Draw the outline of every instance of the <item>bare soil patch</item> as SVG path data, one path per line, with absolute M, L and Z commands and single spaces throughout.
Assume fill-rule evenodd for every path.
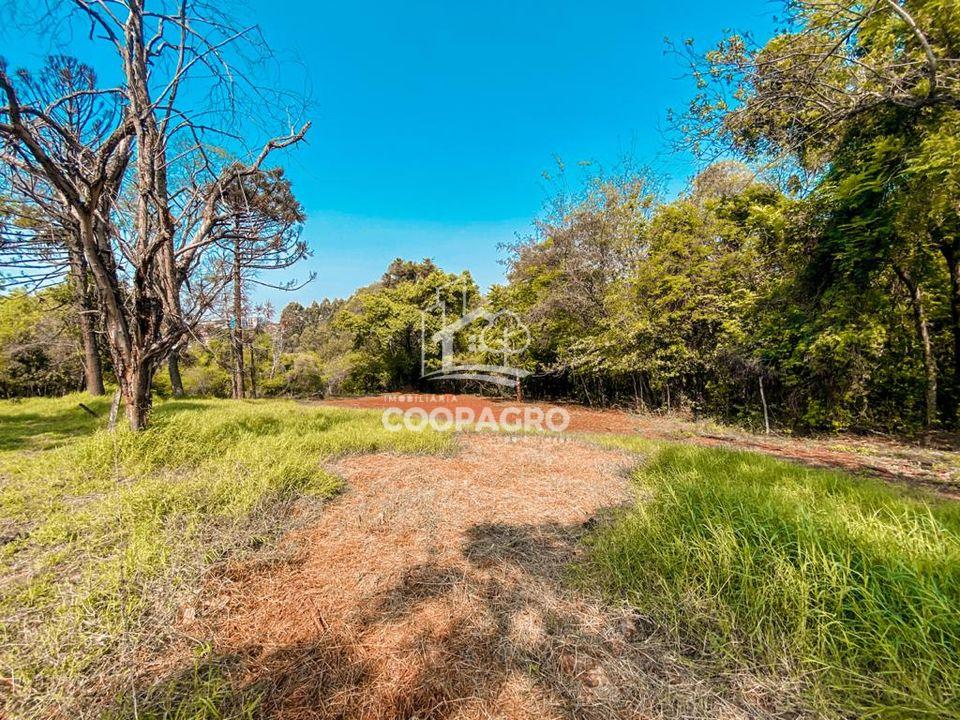
M 878 435 L 845 435 L 800 438 L 777 435 L 755 435 L 736 428 L 719 426 L 711 422 L 699 422 L 677 415 L 638 414 L 616 409 L 596 409 L 570 404 L 561 404 L 570 414 L 569 432 L 578 433 L 636 433 L 645 438 L 691 442 L 707 446 L 749 450 L 816 467 L 836 469 L 878 477 L 888 481 L 923 487 L 945 496 L 960 498 L 960 438 L 945 434 L 937 437 L 929 448 L 903 438 Z M 548 403 L 519 403 L 509 400 L 484 398 L 471 395 L 452 395 L 393 394 L 387 395 L 324 400 L 325 405 L 371 409 L 420 407 L 428 411 L 441 406 L 455 411 L 459 407 L 468 407 L 478 413 L 486 407 L 496 412 L 508 405 L 546 409 L 552 406 Z
M 535 407 L 545 410 L 555 405 L 548 403 L 527 403 L 497 398 L 487 398 L 473 395 L 390 394 L 386 395 L 328 399 L 322 402 L 326 405 L 366 409 L 384 409 L 395 406 L 401 409 L 420 408 L 428 412 L 441 407 L 454 411 L 458 408 L 470 408 L 478 416 L 484 409 L 491 409 L 496 416 L 506 406 L 514 406 L 530 408 Z M 570 404 L 562 404 L 570 413 L 570 424 L 567 431 L 584 433 L 597 432 L 628 433 L 636 431 L 639 419 L 628 413 L 616 410 L 598 410 Z
M 448 458 L 382 454 L 346 457 L 333 466 L 348 481 L 345 493 L 330 504 L 314 526 L 288 534 L 281 547 L 282 562 L 235 565 L 211 579 L 200 601 L 185 614 L 182 631 L 193 638 L 212 638 L 216 656 L 230 661 L 237 685 L 262 689 L 262 715 L 272 718 L 611 718 L 724 718 L 775 717 L 784 707 L 784 688 L 770 688 L 755 677 L 707 678 L 647 619 L 571 585 L 568 572 L 580 552 L 580 537 L 613 508 L 631 502 L 631 486 L 624 473 L 632 458 L 575 441 L 464 433 L 459 454 Z M 179 669 L 166 667 L 170 677 L 186 671 L 182 660 Z

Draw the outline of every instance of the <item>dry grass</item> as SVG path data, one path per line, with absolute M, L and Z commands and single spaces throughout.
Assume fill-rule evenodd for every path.
M 746 676 L 702 677 L 660 630 L 625 607 L 608 605 L 596 595 L 572 590 L 566 581 L 570 563 L 578 558 L 579 540 L 606 511 L 631 501 L 631 488 L 624 472 L 631 460 L 619 452 L 546 438 L 511 439 L 486 435 L 463 435 L 458 456 L 424 459 L 385 454 L 344 458 L 332 467 L 346 479 L 348 489 L 311 527 L 288 536 L 272 564 L 233 564 L 212 578 L 181 630 L 187 636 L 216 639 L 204 662 L 228 673 L 237 697 L 256 698 L 258 714 L 272 718 L 446 718 L 775 717 L 790 706 L 781 684 Z M 180 650 L 145 669 L 138 708 L 149 716 L 152 700 L 195 671 L 189 641 Z
M 76 396 L 0 403 L 0 666 L 6 682 L 0 686 L 0 717 L 100 716 L 106 701 L 128 689 L 141 659 L 163 650 L 175 635 L 176 612 L 193 594 L 206 568 L 227 558 L 242 556 L 270 543 L 296 520 L 295 513 L 314 510 L 340 487 L 340 479 L 323 468 L 324 461 L 344 453 L 391 449 L 414 452 L 446 452 L 451 438 L 429 433 L 390 433 L 383 429 L 376 414 L 304 407 L 291 402 L 170 401 L 157 406 L 150 429 L 142 433 L 103 431 L 103 418 L 94 419 L 77 407 L 78 400 L 103 410 L 105 401 Z M 217 717 L 189 710 L 190 703 L 219 694 L 216 677 L 197 677 L 195 692 L 183 702 L 179 717 Z

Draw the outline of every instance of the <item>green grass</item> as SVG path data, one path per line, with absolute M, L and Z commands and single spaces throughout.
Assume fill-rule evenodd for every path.
M 797 681 L 805 694 L 801 701 L 826 716 L 902 718 L 960 718 L 960 504 L 935 499 L 841 473 L 809 469 L 757 454 L 612 438 L 599 441 L 642 453 L 646 458 L 634 475 L 641 489 L 637 506 L 594 535 L 586 578 L 627 599 L 681 640 L 705 648 L 702 658 L 727 671 L 756 671 Z
M 10 717 L 39 717 L 57 703 L 68 709 L 104 687 L 130 676 L 132 653 L 164 647 L 178 604 L 195 592 L 203 571 L 214 563 L 267 543 L 283 529 L 291 502 L 327 498 L 339 488 L 340 480 L 323 469 L 324 461 L 339 454 L 385 450 L 418 453 L 447 452 L 452 437 L 433 433 L 388 432 L 381 427 L 379 413 L 312 407 L 284 401 L 183 400 L 158 403 L 149 429 L 137 435 L 121 428 L 113 434 L 103 428 L 108 401 L 79 396 L 0 403 L 0 610 L 0 670 L 11 686 L 0 685 Z M 197 693 L 169 717 L 208 717 L 188 711 L 191 702 L 210 708 L 203 695 L 219 687 L 216 676 L 198 676 Z M 102 416 L 96 419 L 77 407 L 82 401 Z
M 132 695 L 125 696 L 102 716 L 102 720 L 124 720 L 129 717 L 138 720 L 257 720 L 262 717 L 262 694 L 257 687 L 239 688 L 235 675 L 241 674 L 234 658 L 217 657 L 208 643 L 196 646 L 193 663 L 178 675 L 150 685 L 140 694 L 135 704 Z

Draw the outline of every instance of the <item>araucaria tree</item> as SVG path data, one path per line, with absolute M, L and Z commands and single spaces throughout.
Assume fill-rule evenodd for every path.
M 6 196 L 8 222 L 0 227 L 0 267 L 4 272 L 4 288 L 12 286 L 37 291 L 49 284 L 67 280 L 73 295 L 73 304 L 82 347 L 85 389 L 94 396 L 105 393 L 98 335 L 98 313 L 89 279 L 89 270 L 77 238 L 78 228 L 70 211 L 48 184 L 20 162 L 0 163 L 0 193 Z M 28 98 L 31 105 L 43 107 L 60 98 L 70 98 L 59 107 L 59 124 L 84 143 L 94 142 L 109 122 L 111 107 L 96 95 L 96 76 L 93 69 L 70 56 L 50 56 L 37 76 L 21 74 L 22 94 Z M 50 141 L 56 144 L 55 155 L 77 161 L 72 156 L 72 147 L 63 136 L 51 136 Z
M 245 339 L 244 330 L 248 300 L 245 285 L 253 283 L 283 289 L 292 289 L 293 281 L 280 285 L 267 283 L 257 278 L 261 272 L 288 268 L 307 255 L 306 245 L 300 237 L 300 226 L 304 219 L 303 209 L 293 194 L 289 183 L 280 169 L 247 174 L 224 190 L 221 195 L 225 212 L 229 214 L 229 228 L 218 244 L 221 277 L 230 290 L 229 310 L 225 313 L 230 319 L 232 378 L 232 396 L 236 399 L 244 398 L 245 392 L 244 352 Z M 251 390 L 255 395 L 255 359 L 251 357 Z M 249 341 L 253 353 L 252 336 Z
M 212 5 L 198 1 L 76 0 L 71 3 L 50 3 L 49 12 L 61 23 L 86 23 L 89 34 L 113 53 L 122 79 L 116 87 L 80 89 L 38 102 L 27 74 L 0 61 L 0 138 L 3 161 L 34 177 L 56 197 L 76 229 L 64 238 L 67 249 L 80 254 L 87 264 L 106 331 L 107 344 L 132 429 L 143 429 L 148 422 L 153 375 L 165 358 L 189 334 L 220 290 L 200 270 L 208 249 L 229 236 L 236 210 L 227 199 L 240 187 L 262 174 L 269 154 L 303 140 L 309 123 L 250 148 L 235 132 L 244 89 L 257 87 L 244 77 L 244 70 L 258 60 L 251 54 L 266 52 L 254 28 L 239 28 Z M 96 97 L 111 107 L 107 124 L 89 136 L 78 135 L 66 120 L 67 107 L 80 95 Z

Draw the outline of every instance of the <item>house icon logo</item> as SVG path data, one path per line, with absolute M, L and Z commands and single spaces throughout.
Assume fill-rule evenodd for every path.
M 516 313 L 506 310 L 490 311 L 483 307 L 467 310 L 467 289 L 463 289 L 460 315 L 448 322 L 446 304 L 441 298 L 441 292 L 450 285 L 437 289 L 435 302 L 421 312 L 421 377 L 428 380 L 475 380 L 492 383 L 506 387 L 513 387 L 531 372 L 508 365 L 509 357 L 522 353 L 529 346 L 531 338 L 529 330 Z M 473 358 L 482 357 L 486 362 L 458 362 L 457 339 L 466 342 L 466 353 Z M 439 370 L 428 372 L 427 359 L 439 345 L 441 365 Z M 442 327 L 428 336 L 428 320 L 435 317 L 439 310 Z M 501 364 L 489 364 L 490 359 L 499 360 Z

